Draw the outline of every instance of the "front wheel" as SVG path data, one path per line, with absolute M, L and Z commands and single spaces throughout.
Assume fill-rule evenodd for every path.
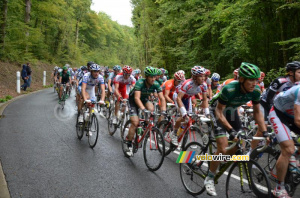
M 125 147 L 126 147 L 127 142 L 126 138 L 129 132 L 129 129 L 131 125 L 131 121 L 129 119 L 125 124 L 123 130 L 121 132 L 121 138 L 122 150 L 124 154 L 125 157 L 129 158 L 130 156 L 128 155 Z
M 226 184 L 226 196 L 229 197 L 237 196 L 238 197 L 253 197 L 254 194 L 258 197 L 264 197 L 266 198 L 271 197 L 271 189 L 268 177 L 265 172 L 256 161 L 251 160 L 246 162 L 239 161 L 241 162 L 235 162 L 230 169 L 227 177 Z
M 95 114 L 92 114 L 92 115 L 91 119 L 89 123 L 90 123 L 89 130 L 88 141 L 91 148 L 94 148 L 97 143 L 99 132 L 98 122 L 97 118 Z
M 154 171 L 158 170 L 161 166 L 164 160 L 165 149 L 165 145 L 163 140 L 163 136 L 160 131 L 156 128 L 153 127 L 149 132 L 145 135 L 143 148 L 144 160 L 146 165 L 150 171 Z
M 84 131 L 83 128 L 83 123 L 79 123 L 78 121 L 80 114 L 81 113 L 78 113 L 76 123 L 76 131 L 78 139 L 81 140 L 83 136 Z

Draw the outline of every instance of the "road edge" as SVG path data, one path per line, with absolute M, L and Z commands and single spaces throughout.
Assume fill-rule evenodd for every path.
M 11 197 L 9 192 L 7 183 L 6 181 L 4 172 L 2 167 L 1 158 L 0 160 L 0 198 L 9 198 Z M 7 106 L 13 102 L 17 100 L 32 94 L 40 92 L 46 89 L 40 89 L 42 90 L 33 91 L 35 92 L 30 92 L 30 93 L 18 96 L 2 104 L 1 103 L 0 110 L 0 119 L 4 118 L 3 117 L 3 113 Z

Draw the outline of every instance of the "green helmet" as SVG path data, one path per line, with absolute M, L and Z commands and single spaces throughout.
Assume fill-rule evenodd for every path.
M 165 74 L 167 77 L 168 74 L 168 70 L 165 69 Z
M 145 76 L 156 76 L 157 74 L 157 70 L 154 68 L 150 66 L 147 66 L 144 71 Z
M 65 70 L 68 70 L 67 66 L 65 66 L 61 69 Z
M 158 76 L 162 75 L 162 71 L 160 69 L 156 68 L 157 72 L 157 75 L 160 75 Z
M 255 65 L 250 63 L 242 62 L 240 67 L 239 70 L 239 76 L 242 77 L 249 79 L 256 79 L 260 78 L 260 73 L 261 73 L 259 68 Z

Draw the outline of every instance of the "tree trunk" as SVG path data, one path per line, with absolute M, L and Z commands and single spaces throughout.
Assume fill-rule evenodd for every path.
M 279 13 L 280 30 L 281 36 L 281 41 L 285 41 L 284 33 L 283 28 L 284 28 L 283 25 L 283 17 L 281 13 Z M 283 50 L 283 59 L 285 65 L 287 62 L 288 62 L 286 50 L 286 45 L 284 45 L 282 46 Z
M 3 0 L 3 3 L 1 11 L 2 11 L 2 14 L 0 22 L 1 26 L 1 30 L 0 34 L 1 34 L 0 40 L 0 44 L 2 47 L 2 52 L 4 52 L 5 42 L 6 31 L 5 30 L 6 26 L 7 12 L 8 7 L 7 5 L 8 1 L 7 0 Z
M 27 25 L 25 34 L 27 39 L 28 42 L 29 33 L 29 28 L 28 28 L 30 20 L 31 4 L 31 0 L 25 0 L 25 24 Z M 26 44 L 26 52 L 28 52 L 28 43 L 27 41 Z
M 76 27 L 76 31 L 75 40 L 76 38 L 75 43 L 77 47 L 78 42 L 79 32 L 79 21 L 77 18 Z

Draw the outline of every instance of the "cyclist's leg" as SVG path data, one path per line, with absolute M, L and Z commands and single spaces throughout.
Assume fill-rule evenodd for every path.
M 154 111 L 154 107 L 153 102 L 152 104 L 149 100 L 147 103 L 146 101 L 145 107 L 146 109 L 152 112 Z
M 284 185 L 285 178 L 289 164 L 289 162 L 290 158 L 295 151 L 294 143 L 291 137 L 290 130 L 284 123 L 286 123 L 285 122 L 283 117 L 278 117 L 277 113 L 275 112 L 274 108 L 272 108 L 269 115 L 269 120 L 275 133 L 278 142 L 279 142 L 281 150 L 281 153 L 276 163 L 276 170 L 278 183 L 274 192 L 274 194 L 278 196 L 278 195 L 282 193 L 286 193 Z
M 63 84 L 60 84 L 59 93 L 59 98 L 60 100 L 62 95 L 63 89 Z

